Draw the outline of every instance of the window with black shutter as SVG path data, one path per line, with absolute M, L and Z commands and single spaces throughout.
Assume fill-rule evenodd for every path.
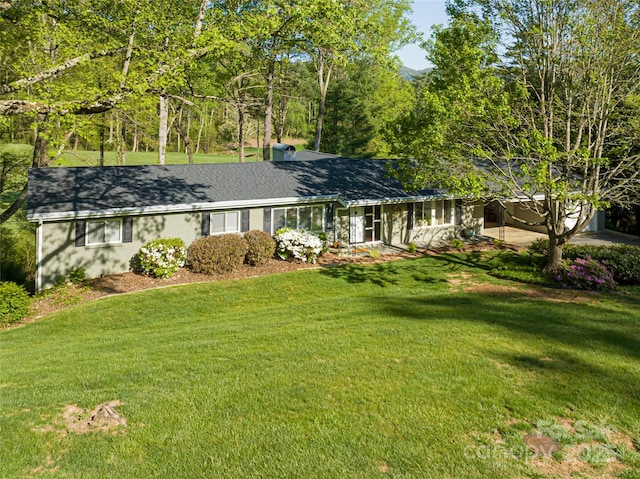
M 241 211 L 241 231 L 244 232 L 249 231 L 250 225 L 250 210 L 246 209 Z
M 75 226 L 76 234 L 75 245 L 77 247 L 85 246 L 86 238 L 86 220 L 77 220 Z
M 131 243 L 133 240 L 133 217 L 127 217 L 123 219 L 122 242 L 125 243 Z
M 264 208 L 263 213 L 263 231 L 272 234 L 271 229 L 271 208 Z
M 202 213 L 201 224 L 201 235 L 204 236 L 209 236 L 210 234 L 210 212 L 208 211 L 203 211 Z

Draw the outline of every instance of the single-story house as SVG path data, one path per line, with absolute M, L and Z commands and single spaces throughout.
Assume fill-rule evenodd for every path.
M 288 149 L 283 159 L 295 161 L 180 165 L 52 168 L 30 169 L 29 174 L 27 219 L 36 224 L 36 291 L 49 288 L 75 268 L 85 268 L 87 278 L 129 271 L 131 259 L 146 242 L 153 239 L 179 237 L 188 245 L 201 236 L 259 230 L 272 234 L 282 227 L 300 228 L 325 233 L 329 241 L 337 241 L 345 245 L 394 245 L 447 243 L 464 229 L 473 228 L 479 235 L 483 226 L 483 202 L 465 202 L 435 188 L 413 193 L 408 192 L 387 173 L 393 162 L 384 160 L 357 160 L 326 154 L 305 151 L 292 155 Z

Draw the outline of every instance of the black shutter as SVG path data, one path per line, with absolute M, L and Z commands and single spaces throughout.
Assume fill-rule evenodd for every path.
M 75 227 L 75 233 L 76 237 L 75 242 L 75 246 L 78 247 L 85 246 L 86 226 L 86 220 L 77 220 Z
M 123 230 L 122 243 L 131 243 L 133 239 L 133 217 L 124 217 L 123 220 Z
M 264 208 L 263 213 L 263 231 L 268 233 L 271 234 L 271 208 Z
M 326 215 L 325 222 L 326 220 L 325 226 L 325 230 L 328 231 L 333 231 L 334 227 L 334 203 L 330 203 L 326 205 L 325 210 L 325 217 Z
M 210 234 L 210 212 L 208 211 L 203 211 L 202 213 L 201 226 L 201 235 L 204 236 L 209 236 Z
M 245 232 L 249 230 L 250 226 L 250 221 L 249 223 L 250 215 L 250 211 L 249 209 L 245 209 L 241 211 L 241 232 Z
M 414 228 L 414 203 L 408 203 L 407 206 L 407 229 L 409 230 L 413 230 Z
M 462 213 L 462 200 L 458 199 L 456 200 L 455 201 L 455 219 L 456 225 L 461 226 L 463 222 Z

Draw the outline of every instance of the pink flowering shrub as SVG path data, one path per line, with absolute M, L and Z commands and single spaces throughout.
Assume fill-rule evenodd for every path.
M 588 256 L 584 258 L 578 258 L 565 264 L 563 270 L 555 278 L 563 287 L 599 291 L 610 291 L 615 289 L 615 283 L 613 275 L 605 265 Z

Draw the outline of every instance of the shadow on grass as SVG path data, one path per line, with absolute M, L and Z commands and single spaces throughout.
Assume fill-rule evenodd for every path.
M 640 359 L 640 319 L 637 314 L 632 317 L 620 318 L 620 313 L 598 305 L 549 303 L 510 296 L 483 296 L 479 294 L 430 295 L 425 297 L 385 298 L 376 304 L 380 311 L 403 321 L 419 321 L 427 325 L 435 322 L 477 324 L 504 331 L 495 333 L 495 343 L 488 339 L 473 349 L 484 351 L 483 355 L 494 360 L 500 369 L 509 368 L 526 373 L 528 378 L 521 388 L 544 404 L 574 404 L 578 401 L 596 404 L 600 400 L 607 401 L 614 397 L 622 403 L 636 404 L 640 394 L 640 370 L 630 366 Z M 463 334 L 470 335 L 474 332 L 462 326 Z M 470 355 L 479 352 L 471 350 Z
M 357 265 L 351 264 L 343 265 L 322 269 L 320 274 L 336 279 L 340 279 L 352 284 L 369 283 L 382 287 L 385 287 L 398 284 L 402 277 L 407 276 L 407 271 L 411 272 L 410 277 L 417 282 L 437 284 L 438 283 L 447 283 L 446 279 L 438 278 L 434 272 L 433 267 L 425 264 L 418 259 L 414 260 L 405 260 L 371 265 Z
M 466 293 L 446 296 L 387 298 L 378 306 L 392 316 L 402 319 L 426 321 L 450 320 L 454 319 L 471 323 L 482 323 L 498 326 L 517 333 L 522 338 L 542 339 L 578 348 L 587 348 L 596 347 L 634 358 L 640 358 L 640 323 L 619 317 L 620 312 L 594 304 L 558 303 L 548 303 L 544 301 L 516 299 L 511 295 L 497 296 L 485 296 L 473 293 Z

